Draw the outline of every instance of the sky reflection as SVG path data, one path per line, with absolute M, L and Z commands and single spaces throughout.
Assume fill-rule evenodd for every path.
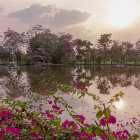
M 115 102 L 115 107 L 118 109 L 122 109 L 124 105 L 124 101 L 122 100 Z

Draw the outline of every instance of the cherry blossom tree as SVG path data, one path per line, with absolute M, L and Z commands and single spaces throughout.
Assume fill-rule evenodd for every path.
M 12 55 L 16 57 L 16 58 L 17 63 L 19 63 L 21 59 L 21 49 L 27 41 L 25 36 L 24 33 L 19 33 L 15 31 L 10 29 L 9 27 L 8 29 L 5 33 L 4 31 L 3 45 L 4 49 Z

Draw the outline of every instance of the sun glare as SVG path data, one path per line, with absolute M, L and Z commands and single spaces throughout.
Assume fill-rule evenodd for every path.
M 116 0 L 115 2 L 110 5 L 108 16 L 108 22 L 111 26 L 116 27 L 123 27 L 127 26 L 131 24 L 135 21 L 137 14 L 137 10 L 136 3 L 135 5 L 133 0 Z
M 124 103 L 121 99 L 120 101 L 116 102 L 115 103 L 115 107 L 119 109 L 121 109 L 123 107 Z

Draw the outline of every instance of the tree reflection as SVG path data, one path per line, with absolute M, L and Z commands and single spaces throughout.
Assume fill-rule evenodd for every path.
M 115 88 L 118 87 L 126 87 L 133 86 L 139 90 L 140 90 L 140 67 L 134 67 L 132 66 L 128 67 L 124 67 L 118 68 L 114 66 L 90 66 L 83 65 L 79 66 L 50 66 L 39 68 L 33 67 L 29 67 L 21 68 L 18 70 L 13 71 L 9 71 L 2 69 L 0 69 L 0 80 L 1 96 L 5 93 L 1 92 L 4 90 L 8 98 L 17 98 L 22 96 L 24 97 L 28 97 L 29 99 L 38 98 L 39 94 L 41 90 L 46 91 L 47 89 L 47 93 L 48 97 L 54 92 L 60 91 L 60 85 L 63 84 L 71 84 L 72 81 L 75 80 L 78 82 L 78 86 L 84 86 L 88 87 L 92 85 L 94 85 L 98 89 L 100 94 L 110 94 L 110 90 Z
M 61 84 L 70 84 L 71 82 L 74 78 L 74 69 L 72 67 L 62 66 L 47 66 L 49 67 L 39 68 L 28 68 L 27 71 L 27 75 L 29 84 L 31 88 L 31 91 L 35 93 L 39 93 L 41 90 L 46 91 L 47 89 L 47 93 L 48 95 L 52 93 L 53 92 L 57 92 L 60 87 Z
M 23 71 L 21 70 L 6 70 L 2 69 L 0 72 L 1 78 L 1 88 L 4 89 L 5 92 L 7 96 L 5 97 L 8 98 L 18 98 L 18 97 L 27 95 L 28 91 L 29 93 L 28 89 L 28 85 L 25 78 L 26 75 L 23 75 Z

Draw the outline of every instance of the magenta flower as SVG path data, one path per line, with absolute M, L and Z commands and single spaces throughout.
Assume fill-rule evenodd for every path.
M 7 126 L 6 131 L 11 133 L 11 132 L 15 134 L 19 134 L 19 129 L 14 127 L 8 127 Z
M 103 126 L 105 126 L 107 122 L 106 123 L 105 117 L 104 117 L 100 119 L 100 124 Z
M 62 111 L 57 112 L 60 114 L 62 114 Z
M 129 137 L 129 133 L 126 129 L 122 132 L 128 135 Z
M 100 137 L 102 140 L 106 140 L 105 137 L 104 133 L 103 135 L 102 133 Z
M 116 118 L 114 116 L 110 115 L 109 116 L 109 123 L 115 124 L 116 122 Z
M 58 110 L 59 112 L 60 109 L 61 108 L 56 105 L 52 105 L 52 108 Z
M 46 115 L 50 118 L 54 118 L 54 115 L 49 113 Z
M 43 133 L 35 131 L 30 133 L 32 134 L 30 135 L 33 135 L 33 137 L 37 137 Z
M 4 128 L 1 128 L 0 136 L 1 136 L 5 135 Z
M 52 104 L 52 101 L 50 100 L 47 102 L 50 104 Z
M 72 81 L 74 85 L 75 83 L 76 85 L 76 81 Z
M 74 121 L 65 120 L 62 124 L 61 126 L 64 127 L 65 130 L 70 124 L 73 124 L 72 127 L 74 131 L 77 127 L 77 126 Z
M 84 123 L 85 119 L 86 118 L 82 115 L 74 115 L 77 117 L 81 119 L 81 123 Z
M 85 87 L 77 87 L 78 91 L 79 89 L 82 90 L 89 90 Z

